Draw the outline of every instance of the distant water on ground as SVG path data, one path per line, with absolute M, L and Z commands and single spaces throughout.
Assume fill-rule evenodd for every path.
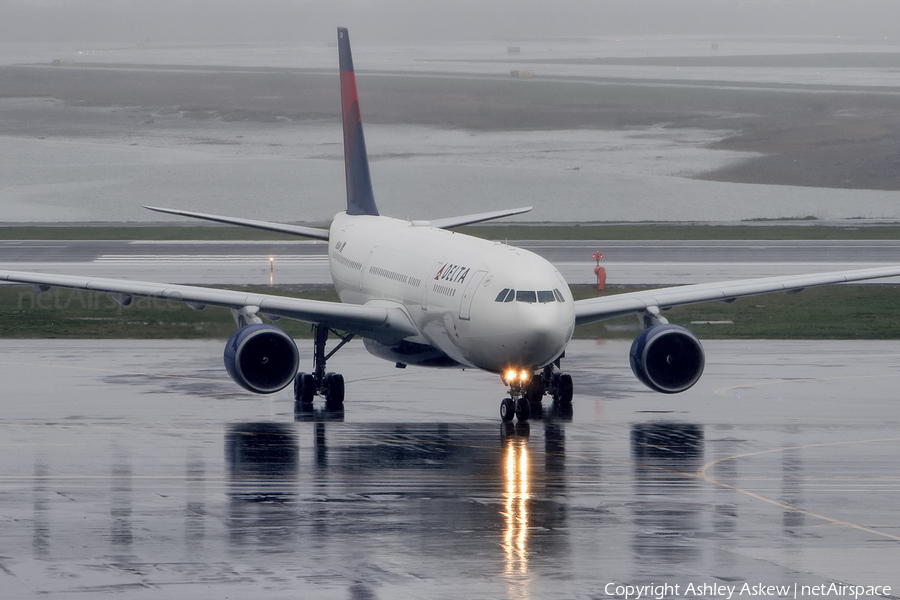
M 408 156 L 392 156 L 390 141 L 414 136 L 410 129 L 381 126 L 368 128 L 376 199 L 382 213 L 400 218 L 425 219 L 531 205 L 534 211 L 511 219 L 521 221 L 737 221 L 750 219 L 815 217 L 821 219 L 866 218 L 900 220 L 900 194 L 893 192 L 721 183 L 685 178 L 682 173 L 721 163 L 718 153 L 687 145 L 682 149 L 670 147 L 671 160 L 653 160 L 643 139 L 630 142 L 622 133 L 594 132 L 596 148 L 618 147 L 617 151 L 597 149 L 595 161 L 583 147 L 566 149 L 569 132 L 540 132 L 541 142 L 527 133 L 473 135 L 466 147 L 452 144 L 461 132 L 430 130 L 426 139 L 421 130 L 407 146 Z M 126 143 L 0 137 L 0 221 L 9 222 L 161 221 L 167 217 L 141 209 L 142 205 L 158 205 L 269 220 L 325 222 L 345 207 L 344 176 L 338 142 L 330 143 L 329 157 L 307 158 L 254 152 L 234 153 L 201 149 L 199 144 L 182 147 L 132 146 Z M 607 152 L 616 158 L 610 162 L 600 160 Z M 675 163 L 679 174 L 665 173 Z
M 494 73 L 511 68 L 529 69 L 539 65 L 535 74 L 584 75 L 609 74 L 607 66 L 596 67 L 590 64 L 591 59 L 640 59 L 655 58 L 894 53 L 900 52 L 900 45 L 895 41 L 858 40 L 836 37 L 728 37 L 708 35 L 688 36 L 643 35 L 545 39 L 497 40 L 398 44 L 388 40 L 370 40 L 353 44 L 354 63 L 357 70 L 374 71 L 392 70 L 441 72 Z M 0 65 L 47 63 L 59 58 L 84 63 L 150 64 L 247 67 L 315 68 L 328 69 L 337 67 L 336 43 L 202 45 L 198 44 L 164 44 L 130 45 L 110 43 L 77 44 L 65 43 L 10 43 L 0 41 Z M 736 81 L 752 81 L 762 77 L 769 79 L 783 77 L 787 82 L 797 83 L 798 69 L 768 69 L 761 76 L 751 68 L 719 70 L 705 65 L 696 71 L 682 67 L 676 71 L 669 69 L 666 76 L 689 79 L 700 73 L 712 74 L 731 73 L 727 78 Z M 820 82 L 846 76 L 855 78 L 867 69 L 817 69 L 811 74 Z M 649 73 L 648 66 L 629 64 L 620 74 L 642 77 Z M 559 63 L 578 59 L 579 63 L 569 72 L 558 64 L 550 66 L 547 61 Z
M 900 219 L 900 192 L 721 183 L 691 179 L 693 175 L 753 156 L 707 149 L 709 144 L 728 135 L 728 131 L 668 130 L 661 126 L 621 131 L 470 132 L 405 126 L 366 126 L 377 203 L 385 215 L 423 219 L 527 205 L 536 207 L 514 221 L 722 221 L 815 217 L 821 219 Z M 9 135 L 0 124 L 0 222 L 158 221 L 166 217 L 141 209 L 143 203 L 270 220 L 325 222 L 345 206 L 340 125 L 335 123 L 196 123 L 198 129 L 143 138 L 125 129 L 91 136 Z M 541 60 L 592 57 L 702 56 L 897 51 L 895 46 L 856 45 L 825 40 L 761 40 L 647 36 L 640 38 L 466 43 L 419 47 L 378 44 L 353 49 L 357 69 L 485 73 L 508 72 L 510 65 L 560 75 L 705 78 L 744 83 L 814 80 L 820 84 L 898 85 L 898 73 L 880 69 L 731 69 L 548 65 Z M 336 49 L 326 44 L 301 46 L 149 47 L 38 45 L 0 45 L 0 64 L 50 63 L 55 59 L 95 62 L 336 69 Z M 0 111 L 20 109 L 22 103 L 42 100 L 2 99 Z M 48 108 L 48 118 L 68 119 L 68 107 Z

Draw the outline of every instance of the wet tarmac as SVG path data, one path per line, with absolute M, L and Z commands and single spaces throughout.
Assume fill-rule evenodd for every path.
M 501 426 L 497 411 L 503 388 L 497 377 L 476 371 L 396 369 L 352 343 L 328 363 L 349 382 L 344 413 L 295 412 L 288 392 L 260 398 L 228 382 L 221 365 L 222 342 L 5 340 L 0 351 L 3 387 L 0 416 L 0 597 L 235 598 L 625 598 L 626 586 L 669 585 L 650 597 L 682 598 L 711 597 L 818 597 L 812 586 L 890 586 L 856 596 L 898 595 L 900 555 L 900 408 L 897 401 L 899 346 L 896 342 L 707 341 L 707 372 L 693 390 L 665 397 L 642 388 L 627 368 L 627 342 L 575 341 L 564 364 L 575 378 L 576 394 L 571 415 L 546 404 L 544 414 L 525 425 Z

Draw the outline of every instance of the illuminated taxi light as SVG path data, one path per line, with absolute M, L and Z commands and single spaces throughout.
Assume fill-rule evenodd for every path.
M 510 369 L 503 374 L 503 379 L 505 383 L 510 384 L 517 382 L 528 382 L 532 375 L 531 371 L 523 370 L 519 371 L 514 369 Z

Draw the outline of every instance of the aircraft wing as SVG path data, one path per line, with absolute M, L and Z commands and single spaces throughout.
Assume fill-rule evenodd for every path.
M 143 208 L 158 212 L 229 224 L 249 227 L 328 241 L 329 237 L 329 231 L 325 229 L 310 227 L 231 217 L 165 208 L 147 206 Z
M 683 305 L 712 301 L 730 302 L 739 297 L 782 291 L 796 293 L 808 287 L 900 276 L 900 266 L 885 267 L 805 275 L 795 275 L 680 286 L 640 291 L 575 301 L 576 326 L 635 313 L 639 313 L 651 307 L 662 309 Z
M 438 219 L 433 219 L 429 222 L 432 227 L 444 229 L 467 225 L 519 214 L 531 211 L 533 207 L 525 207 L 495 211 L 461 216 Z
M 109 293 L 122 304 L 129 304 L 133 296 L 154 298 L 170 301 L 184 302 L 197 309 L 207 306 L 215 306 L 239 310 L 247 308 L 263 316 L 280 317 L 321 325 L 390 343 L 420 333 L 400 305 L 356 305 L 219 289 L 128 280 L 96 278 L 11 271 L 0 271 L 0 282 L 32 284 L 39 291 L 45 291 L 52 287 L 62 287 Z

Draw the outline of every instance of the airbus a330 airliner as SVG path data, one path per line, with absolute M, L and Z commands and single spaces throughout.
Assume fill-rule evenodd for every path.
M 182 301 L 197 310 L 210 306 L 230 308 L 239 328 L 227 343 L 224 355 L 226 370 L 235 382 L 253 393 L 274 393 L 293 383 L 297 407 L 309 406 L 316 395 L 323 396 L 329 409 L 343 407 L 345 383 L 341 374 L 326 372 L 327 359 L 354 337 L 361 337 L 368 351 L 401 367 L 408 365 L 476 368 L 499 374 L 510 391 L 499 408 L 502 420 L 525 420 L 548 393 L 559 406 L 569 406 L 573 397 L 572 377 L 558 369 L 576 325 L 635 313 L 645 326 L 630 348 L 630 364 L 639 381 L 664 394 L 688 390 L 701 376 L 705 361 L 701 344 L 689 330 L 668 323 L 659 311 L 675 306 L 780 291 L 799 291 L 807 287 L 900 275 L 900 266 L 809 275 L 788 276 L 666 288 L 574 301 L 566 281 L 552 264 L 529 251 L 448 231 L 454 227 L 526 212 L 530 207 L 427 221 L 400 220 L 380 215 L 373 194 L 347 29 L 338 29 L 347 201 L 347 209 L 337 214 L 328 230 L 162 208 L 146 207 L 160 212 L 287 233 L 327 241 L 330 270 L 341 303 L 178 285 L 21 272 L 0 271 L 1 280 L 31 284 L 41 292 L 55 286 L 106 292 L 125 306 L 136 296 Z M 291 336 L 262 318 L 289 318 L 314 325 L 313 372 L 298 372 L 301 357 Z M 328 333 L 337 335 L 341 342 L 326 355 Z

